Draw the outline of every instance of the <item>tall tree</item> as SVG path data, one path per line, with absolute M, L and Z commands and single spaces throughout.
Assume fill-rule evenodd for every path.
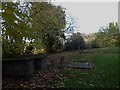
M 3 47 L 3 54 L 5 55 L 9 55 L 10 57 L 23 55 L 25 50 L 24 51 L 25 45 L 26 43 L 24 42 L 28 41 L 32 42 L 31 45 L 37 46 L 41 48 L 43 48 L 48 52 L 56 51 L 60 51 L 62 44 L 63 41 L 65 37 L 64 35 L 65 19 L 65 11 L 59 6 L 55 6 L 49 3 L 45 2 L 37 2 L 31 3 L 27 2 L 20 4 L 21 3 L 16 3 L 10 2 L 12 3 L 6 2 L 4 3 L 2 3 L 2 7 L 3 7 L 1 11 L 2 11 L 1 21 L 2 23 L 2 29 Z
M 43 3 L 32 3 L 32 13 L 31 11 L 32 21 L 33 29 L 35 30 L 34 35 L 35 33 L 35 42 L 37 42 L 41 43 L 42 47 L 43 48 L 48 52 L 52 52 L 58 50 L 60 50 L 62 43 L 63 39 L 65 38 L 64 34 L 64 30 L 63 30 L 65 27 L 65 11 L 59 6 L 55 6 L 51 4 L 46 2 L 41 2 Z

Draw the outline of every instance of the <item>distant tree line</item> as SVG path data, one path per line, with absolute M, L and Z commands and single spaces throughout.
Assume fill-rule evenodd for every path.
M 80 45 L 81 47 L 82 45 L 83 49 L 92 48 L 99 48 L 111 46 L 120 46 L 120 32 L 118 27 L 118 23 L 117 22 L 113 23 L 115 22 L 110 22 L 106 28 L 102 27 L 103 28 L 99 28 L 101 29 L 96 33 L 88 35 L 87 41 L 85 41 L 85 37 L 83 37 L 81 33 L 77 33 L 72 35 L 71 37 L 67 39 L 65 45 L 64 44 L 64 49 L 65 51 L 72 50 L 78 50 Z
M 110 23 L 109 23 L 108 27 L 104 28 L 103 26 L 96 34 L 95 32 L 96 37 L 93 41 L 92 39 L 91 45 L 93 48 L 100 47 L 116 46 L 120 46 L 120 32 L 118 27 L 118 23 L 116 22 L 117 23 L 112 22 Z
M 75 34 L 71 35 L 71 37 L 67 39 L 66 40 L 64 47 L 65 52 L 66 51 L 73 50 L 78 50 L 80 47 L 85 48 L 85 42 L 81 34 L 82 33 L 73 33 Z

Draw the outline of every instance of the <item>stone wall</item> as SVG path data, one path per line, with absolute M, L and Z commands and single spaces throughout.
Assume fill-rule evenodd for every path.
M 13 60 L 14 61 L 10 60 L 6 61 L 8 60 L 2 62 L 2 76 L 4 77 L 11 76 L 15 76 L 13 75 L 18 76 L 20 76 L 25 78 L 26 79 L 31 78 L 34 72 L 34 64 L 33 60 L 20 60 L 22 61 L 18 60 L 15 61 Z
M 34 66 L 35 70 L 45 70 L 47 67 L 46 60 L 44 59 L 38 60 L 40 59 L 35 59 L 34 62 Z
M 42 56 L 42 57 L 38 55 L 37 56 L 27 57 L 22 58 L 18 58 L 6 59 L 2 60 L 2 77 L 5 78 L 3 77 L 14 76 L 19 76 L 25 79 L 30 79 L 33 75 L 35 70 L 43 70 L 47 67 L 45 57 L 46 59 L 46 56 Z

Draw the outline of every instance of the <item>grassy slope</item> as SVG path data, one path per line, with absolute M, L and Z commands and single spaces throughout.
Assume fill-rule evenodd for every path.
M 85 52 L 84 54 L 80 56 L 78 52 L 65 52 L 64 54 L 66 57 L 67 61 L 76 61 L 85 60 L 89 60 L 94 64 L 94 68 L 93 66 L 92 70 L 80 70 L 60 69 L 61 73 L 68 78 L 63 82 L 65 83 L 65 87 L 69 87 L 76 88 L 74 87 L 84 88 L 88 88 L 93 87 L 93 88 L 97 87 L 95 88 L 106 87 L 104 88 L 118 87 L 118 48 L 116 47 L 110 47 L 112 48 L 108 47 L 110 48 L 93 49 L 86 50 L 83 52 Z M 59 56 L 60 58 L 60 54 L 56 55 L 55 54 L 54 59 L 56 56 L 56 60 Z

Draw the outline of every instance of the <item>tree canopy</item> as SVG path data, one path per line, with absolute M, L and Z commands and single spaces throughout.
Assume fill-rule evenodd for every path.
M 51 4 L 49 4 L 45 2 L 43 3 L 32 3 L 32 14 L 31 12 L 32 16 L 32 21 L 33 29 L 35 30 L 34 34 L 35 42 L 41 43 L 42 48 L 46 48 L 44 49 L 48 52 L 53 52 L 57 50 L 60 50 L 63 40 L 65 37 L 64 33 L 65 23 L 65 11 L 59 6 L 54 6 Z
M 5 54 L 6 57 L 7 55 L 11 57 L 16 56 L 23 55 L 24 48 L 25 42 L 24 44 L 25 40 L 22 40 L 26 37 L 28 37 L 29 33 L 28 35 L 29 29 L 30 27 L 28 23 L 29 23 L 29 19 L 28 10 L 29 7 L 26 6 L 29 4 L 25 3 L 27 4 L 22 6 L 18 3 L 8 2 L 2 2 L 2 11 L 1 9 L 2 13 L 1 19 L 2 27 L 2 40 L 3 46 L 2 44 L 3 50 L 2 48 L 3 52 L 3 58 Z
M 117 23 L 112 22 L 110 23 L 109 24 L 107 28 L 102 27 L 99 31 L 99 32 L 96 33 L 96 40 L 95 38 L 94 43 L 96 42 L 96 44 L 100 47 L 114 46 L 120 46 L 120 33 L 118 27 L 118 23 L 116 22 Z
M 81 34 L 82 33 L 74 33 L 71 37 L 66 40 L 65 46 L 65 50 L 75 50 L 79 49 L 79 46 L 83 46 L 81 47 L 85 48 L 85 42 Z
M 28 42 L 29 41 L 32 46 L 40 48 L 44 48 L 46 51 L 47 52 L 59 51 L 61 47 L 64 38 L 65 38 L 64 34 L 65 22 L 65 11 L 59 6 L 55 6 L 49 3 L 45 2 L 37 2 L 29 3 L 31 2 L 26 2 L 21 5 L 19 4 L 21 3 L 5 2 L 3 3 L 2 4 L 2 14 L 1 18 L 2 26 L 3 52 L 4 55 L 3 56 L 6 54 L 10 56 L 10 57 L 24 55 L 26 51 L 25 51 L 27 44 L 29 47 Z

